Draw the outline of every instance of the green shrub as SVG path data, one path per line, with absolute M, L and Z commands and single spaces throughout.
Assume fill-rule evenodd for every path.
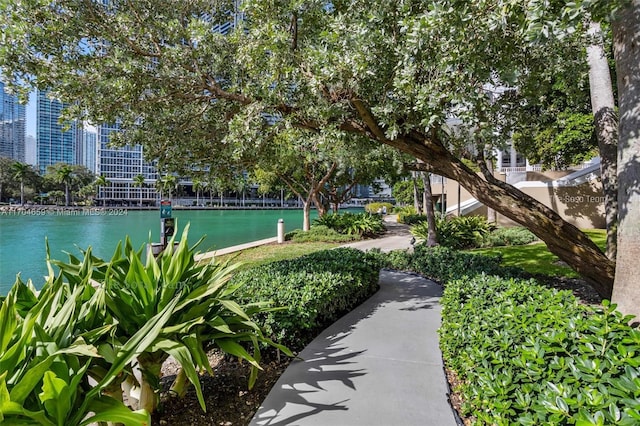
M 442 326 L 440 330 L 440 344 L 446 365 L 457 374 L 463 399 L 462 412 L 477 424 L 517 424 L 521 425 L 562 424 L 596 425 L 611 424 L 636 425 L 640 420 L 640 331 L 629 326 L 630 317 L 624 317 L 606 302 L 602 310 L 580 304 L 569 292 L 552 290 L 541 286 L 532 281 L 510 280 L 495 277 L 477 276 L 472 279 L 448 281 L 442 300 Z
M 142 249 L 134 250 L 128 237 L 123 245 L 119 243 L 110 261 L 94 257 L 89 247 L 79 259 L 70 253 L 68 262 L 48 259 L 49 275 L 40 292 L 18 280 L 0 306 L 0 420 L 8 424 L 85 424 L 117 420 L 130 425 L 149 424 L 149 416 L 158 404 L 161 364 L 171 355 L 182 366 L 171 390 L 183 397 L 187 382 L 193 383 L 199 403 L 206 408 L 197 370 L 205 370 L 213 374 L 205 353 L 209 348 L 216 347 L 251 364 L 249 388 L 254 384 L 259 367 L 260 345 L 273 345 L 292 355 L 288 349 L 265 338 L 260 328 L 252 320 L 253 315 L 272 311 L 264 304 L 238 305 L 229 279 L 235 267 L 194 261 L 195 248 L 187 245 L 188 224 L 177 246 L 170 240 L 167 249 L 155 259 L 150 252 L 143 261 Z M 123 404 L 123 381 L 140 389 L 139 395 L 126 394 L 131 403 L 136 398 L 142 411 L 133 412 Z M 134 379 L 133 364 L 143 373 L 140 380 Z M 254 346 L 251 355 L 242 345 Z M 53 265 L 60 270 L 55 276 Z
M 132 411 L 123 404 L 107 381 L 111 380 L 120 386 L 118 379 L 126 368 L 122 360 L 128 357 L 132 342 L 121 343 L 110 335 L 115 327 L 112 320 L 96 307 L 100 302 L 100 293 L 85 280 L 84 286 L 75 286 L 64 281 L 62 273 L 55 277 L 51 272 L 40 292 L 36 291 L 30 281 L 25 285 L 19 277 L 0 305 L 0 392 L 0 423 L 10 425 L 75 425 L 95 423 L 116 418 L 129 425 L 150 425 L 150 414 L 144 411 Z M 102 357 L 110 359 L 112 363 L 106 362 Z M 141 332 L 149 332 L 149 327 Z M 74 265 L 81 269 L 83 265 Z
M 308 232 L 298 229 L 290 232 L 286 234 L 285 239 L 291 241 L 298 243 L 313 242 L 347 242 L 356 240 L 361 237 L 358 235 L 344 235 L 324 225 L 313 225 Z
M 441 218 L 436 221 L 436 226 L 439 244 L 443 246 L 458 249 L 464 249 L 480 247 L 485 237 L 494 229 L 494 225 L 487 222 L 485 217 L 477 216 L 458 216 L 460 217 Z M 428 225 L 425 221 L 412 227 L 411 230 L 412 234 L 421 239 L 426 240 L 428 235 Z
M 479 274 L 499 275 L 505 277 L 521 277 L 525 275 L 524 271 L 518 268 L 506 268 L 501 266 L 502 257 L 498 255 L 494 256 L 482 255 L 454 250 L 444 247 L 429 247 L 424 244 L 419 244 L 415 246 L 410 265 L 412 270 L 419 273 L 424 276 L 432 279 L 444 284 L 453 279 L 459 279 L 463 277 L 472 277 Z
M 378 280 L 381 263 L 377 256 L 348 248 L 339 248 L 334 250 L 321 251 L 295 259 L 276 262 L 250 269 L 236 274 L 232 280 L 233 284 L 240 286 L 237 294 L 242 294 L 241 300 L 246 303 L 272 301 L 274 306 L 285 308 L 261 315 L 259 321 L 265 328 L 268 334 L 296 350 L 303 348 L 318 332 L 332 323 L 342 315 L 361 303 L 378 290 Z
M 524 227 L 502 227 L 497 229 L 486 235 L 482 244 L 482 247 L 513 246 L 511 245 L 525 245 L 537 240 L 536 236 Z
M 314 220 L 314 226 L 325 226 L 336 231 L 341 234 L 348 235 L 356 235 L 364 237 L 374 237 L 384 232 L 385 228 L 381 217 L 367 213 L 352 213 L 349 212 L 341 214 L 326 214 Z
M 379 257 L 383 267 L 396 270 L 415 272 L 440 283 L 445 284 L 449 281 L 466 277 L 472 277 L 479 274 L 499 275 L 505 277 L 527 277 L 526 272 L 519 268 L 506 268 L 501 265 L 501 255 L 492 256 L 460 251 L 441 246 L 429 247 L 423 243 L 415 244 L 413 252 L 405 250 L 396 250 L 386 253 L 376 251 L 370 252 Z
M 425 215 L 413 213 L 400 213 L 397 220 L 399 223 L 403 223 L 409 225 L 414 225 L 422 223 L 427 221 L 427 216 Z
M 391 269 L 399 271 L 410 271 L 412 268 L 411 263 L 413 258 L 413 254 L 406 250 L 394 250 L 389 252 L 383 253 L 379 249 L 375 249 L 368 252 L 379 257 L 381 264 L 383 268 Z
M 400 206 L 396 205 L 395 207 L 394 205 L 393 213 L 400 215 L 408 215 L 417 214 L 416 209 L 412 206 Z
M 387 214 L 392 212 L 394 207 L 392 203 L 386 202 L 373 202 L 375 203 L 370 203 L 364 206 L 365 210 L 365 211 L 372 214 L 377 214 L 379 210 L 381 212 L 383 207 L 386 207 Z

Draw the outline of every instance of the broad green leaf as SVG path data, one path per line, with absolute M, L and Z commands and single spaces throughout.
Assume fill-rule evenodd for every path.
M 89 404 L 88 409 L 96 414 L 85 419 L 78 425 L 82 426 L 89 425 L 101 422 L 105 422 L 120 423 L 126 426 L 151 426 L 151 415 L 144 410 L 132 411 L 121 402 L 111 398 L 104 396 L 98 399 L 93 401 Z
M 40 400 L 49 414 L 56 419 L 59 425 L 63 425 L 66 417 L 72 413 L 69 413 L 71 405 L 69 390 L 68 384 L 63 380 L 59 378 L 52 371 L 48 371 L 44 373 L 42 391 L 38 396 Z
M 172 326 L 168 326 L 163 329 L 163 333 L 168 335 L 171 334 L 178 334 L 182 335 L 190 333 L 190 330 L 195 326 L 204 323 L 204 318 L 201 317 Z
M 7 296 L 1 303 L 0 310 L 0 354 L 4 352 L 8 346 L 11 340 L 14 336 L 14 332 L 17 326 L 17 313 L 14 305 L 16 300 L 16 296 L 12 288 Z
M 220 300 L 220 303 L 232 312 L 247 320 L 251 320 L 250 319 L 246 314 L 239 304 L 233 301 L 229 300 Z
M 160 312 L 152 318 L 122 346 L 107 375 L 89 392 L 89 396 L 93 396 L 110 383 L 128 363 L 141 353 L 145 351 L 155 340 L 168 320 L 169 320 L 178 301 L 176 298 L 166 306 L 164 310 Z
M 256 360 L 240 345 L 231 339 L 216 339 L 214 343 L 222 350 L 227 353 L 238 357 L 247 361 L 252 365 L 260 369 L 262 369 Z
M 11 400 L 10 394 L 7 387 L 6 380 L 7 373 L 6 371 L 0 374 L 0 407 L 2 407 L 4 403 L 10 402 Z M 0 409 L 0 413 L 1 415 L 1 411 Z
M 165 339 L 160 339 L 154 344 L 154 348 L 162 350 L 174 357 L 182 367 L 189 380 L 194 386 L 202 410 L 206 412 L 206 406 L 202 392 L 198 374 L 195 368 L 195 364 L 188 348 L 181 343 Z
M 212 369 L 206 353 L 204 352 L 202 341 L 198 338 L 196 334 L 193 333 L 189 335 L 182 338 L 182 342 L 188 347 L 191 354 L 192 355 L 197 366 L 205 369 L 211 376 L 215 375 Z
M 21 378 L 11 390 L 11 400 L 21 404 L 25 401 L 29 394 L 34 390 L 36 386 L 41 380 L 50 367 L 56 356 L 51 355 L 36 365 L 30 368 Z
M 31 411 L 24 408 L 20 404 L 13 402 L 6 402 L 5 404 L 0 406 L 0 420 L 4 424 L 20 426 L 25 425 L 31 426 L 35 425 L 46 426 L 57 426 L 56 423 L 52 422 L 46 415 L 44 411 Z M 33 420 L 33 422 L 29 422 L 24 419 L 25 417 Z M 16 416 L 16 419 L 11 417 Z

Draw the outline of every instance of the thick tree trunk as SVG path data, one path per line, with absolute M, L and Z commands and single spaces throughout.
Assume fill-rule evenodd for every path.
M 574 226 L 562 219 L 558 213 L 512 186 L 498 180 L 487 172 L 484 179 L 474 172 L 446 149 L 433 133 L 429 137 L 416 131 L 405 137 L 392 140 L 384 138 L 383 142 L 414 156 L 423 161 L 430 171 L 457 181 L 478 200 L 485 205 L 494 209 L 501 214 L 527 228 L 547 244 L 548 249 L 575 270 L 589 282 L 600 295 L 607 298 L 611 296 L 614 273 L 614 263 L 582 232 Z
M 616 62 L 617 81 L 620 119 L 618 149 L 618 180 L 619 190 L 618 194 L 619 210 L 617 262 L 612 300 L 623 313 L 640 316 L 640 245 L 640 74 L 640 0 L 633 0 L 620 9 L 612 25 L 614 40 L 614 54 Z
M 428 237 L 426 242 L 427 246 L 432 247 L 438 245 L 437 237 L 435 216 L 432 191 L 430 180 L 430 174 L 422 172 L 422 176 L 424 188 L 423 197 L 423 208 L 427 217 L 428 233 Z
M 351 99 L 351 103 L 357 111 L 364 125 L 357 123 L 352 128 L 415 157 L 425 163 L 429 171 L 457 181 L 480 202 L 508 218 L 524 226 L 545 242 L 549 250 L 565 262 L 589 282 L 600 295 L 607 298 L 611 297 L 615 269 L 615 265 L 588 236 L 562 218 L 558 213 L 512 186 L 500 181 L 487 171 L 483 161 L 480 165 L 484 168 L 485 179 L 476 174 L 458 158 L 448 151 L 440 140 L 435 128 L 427 134 L 417 131 L 412 131 L 405 135 L 395 139 L 388 139 L 367 106 L 360 99 Z M 638 67 L 638 34 L 636 34 L 634 64 Z M 628 74 L 637 80 L 640 76 L 640 72 Z M 639 128 L 637 121 L 629 132 Z M 634 0 L 633 4 L 637 10 L 639 0 Z M 640 247 L 636 246 L 638 250 L 636 256 L 640 253 Z M 636 94 L 640 88 L 635 86 Z M 637 108 L 640 102 L 635 103 Z
M 307 200 L 303 202 L 303 231 L 308 231 L 310 228 L 310 218 L 311 202 Z
M 487 207 L 487 222 L 490 223 L 496 223 L 497 221 L 496 213 L 495 209 L 491 208 L 492 207 Z M 485 162 L 487 168 L 489 172 L 493 174 L 494 170 L 493 164 L 493 160 L 491 158 L 487 158 Z
M 595 131 L 597 139 L 601 161 L 601 177 L 605 202 L 605 212 L 607 232 L 607 255 L 611 260 L 616 260 L 616 240 L 618 215 L 617 161 L 618 125 L 609 66 L 603 43 L 603 38 L 599 22 L 590 22 L 588 33 L 590 37 L 590 44 L 587 48 L 587 59 L 589 67 L 589 78 L 591 103 L 594 116 Z
M 413 192 L 414 204 L 414 208 L 417 214 L 421 214 L 421 211 L 419 199 L 419 192 L 417 183 L 417 179 L 415 174 L 416 172 L 415 171 L 412 175 Z

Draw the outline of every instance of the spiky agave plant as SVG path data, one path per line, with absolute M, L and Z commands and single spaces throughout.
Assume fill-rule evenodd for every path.
M 189 249 L 187 240 L 189 225 L 186 225 L 178 245 L 174 247 L 174 238 L 170 241 L 166 250 L 156 259 L 149 251 L 143 264 L 142 259 L 142 248 L 136 251 L 128 238 L 117 247 L 110 261 L 106 262 L 93 258 L 93 270 L 83 272 L 104 294 L 104 308 L 116 325 L 111 337 L 121 345 L 113 355 L 113 365 L 104 374 L 109 375 L 115 368 L 127 372 L 127 379 L 139 387 L 139 407 L 151 412 L 157 408 L 161 366 L 172 355 L 183 368 L 173 388 L 177 394 L 183 394 L 187 382 L 194 385 L 201 407 L 206 410 L 198 375 L 198 370 L 213 374 L 204 349 L 213 346 L 249 362 L 252 367 L 249 386 L 253 386 L 259 368 L 260 344 L 265 343 L 276 347 L 291 356 L 291 351 L 265 337 L 257 324 L 251 320 L 251 316 L 271 309 L 265 304 L 258 303 L 243 307 L 233 300 L 234 287 L 227 284 L 237 265 L 195 262 L 195 249 L 202 240 Z M 61 270 L 76 274 L 78 262 L 73 260 L 72 265 L 55 262 Z M 142 376 L 135 378 L 132 367 L 134 362 Z M 252 344 L 254 351 L 252 355 L 245 349 L 246 343 Z
M 112 326 L 92 308 L 96 293 L 91 286 L 70 284 L 60 275 L 54 276 L 52 269 L 42 290 L 38 293 L 30 283 L 24 284 L 19 277 L 7 296 L 0 304 L 0 422 L 9 424 L 80 425 L 113 420 L 128 425 L 147 425 L 150 421 L 150 415 L 142 411 L 133 412 L 121 402 L 103 393 L 105 385 L 92 386 L 89 381 L 89 368 L 103 357 L 95 343 L 108 333 Z M 114 368 L 105 378 L 105 383 L 113 379 L 121 372 Z

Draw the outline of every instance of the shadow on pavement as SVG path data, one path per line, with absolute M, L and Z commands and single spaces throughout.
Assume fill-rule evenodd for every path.
M 292 362 L 255 415 L 251 425 L 325 424 L 327 414 L 336 411 L 348 411 L 358 406 L 353 415 L 361 409 L 363 403 L 360 399 L 372 392 L 379 397 L 385 392 L 384 381 L 378 382 L 377 371 L 361 367 L 371 365 L 369 360 L 384 361 L 395 345 L 391 341 L 404 332 L 397 329 L 403 325 L 395 323 L 398 314 L 415 316 L 418 311 L 437 309 L 442 290 L 440 286 L 423 278 L 393 271 L 382 271 L 380 279 L 381 289 L 369 299 L 325 330 L 300 353 L 300 359 Z M 369 400 L 373 410 L 379 409 L 375 400 Z M 384 348 L 387 337 L 390 342 L 388 348 Z M 376 384 L 375 389 L 368 389 L 372 383 Z M 415 340 L 415 335 L 405 337 Z M 372 373 L 371 379 L 364 378 Z

